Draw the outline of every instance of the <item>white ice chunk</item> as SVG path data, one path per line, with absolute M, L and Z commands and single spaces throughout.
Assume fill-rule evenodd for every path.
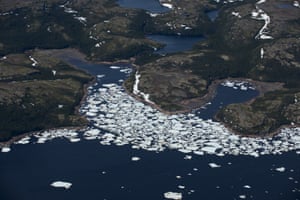
M 181 189 L 185 189 L 185 186 L 181 185 L 178 185 L 178 188 Z
M 164 197 L 167 199 L 177 200 L 181 200 L 182 198 L 182 193 L 172 192 L 166 192 L 165 194 L 164 192 Z
M 161 5 L 170 9 L 174 8 L 173 7 L 173 5 L 169 3 L 162 3 Z
M 69 189 L 72 185 L 72 183 L 61 181 L 58 181 L 51 183 L 52 188 L 53 187 L 62 188 Z
M 11 151 L 10 147 L 2 147 L 1 152 L 6 153 Z
M 4 57 L 0 58 L 0 60 L 6 60 L 8 58 L 6 56 L 2 56 Z
M 110 66 L 111 69 L 120 69 L 120 66 Z
M 192 158 L 192 156 L 191 155 L 187 155 L 183 158 L 186 160 L 191 160 Z
M 134 161 L 139 161 L 140 159 L 140 157 L 132 157 L 131 160 Z
M 209 163 L 208 165 L 212 168 L 220 168 L 222 166 L 215 163 Z
M 207 147 L 203 147 L 201 150 L 210 154 L 214 154 L 217 148 L 218 147 L 209 146 L 205 146 Z
M 279 172 L 284 172 L 286 170 L 285 167 L 281 167 L 274 169 Z
M 70 142 L 74 143 L 77 142 L 78 142 L 82 139 L 78 138 L 70 138 Z

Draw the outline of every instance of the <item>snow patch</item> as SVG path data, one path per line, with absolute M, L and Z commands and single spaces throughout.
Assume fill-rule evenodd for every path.
M 264 49 L 262 48 L 260 50 L 260 54 L 262 60 L 264 57 Z
M 111 69 L 120 69 L 120 66 L 110 66 Z
M 269 35 L 268 34 L 268 26 L 270 23 L 271 22 L 270 17 L 264 10 L 260 9 L 258 5 L 262 4 L 266 2 L 266 0 L 261 0 L 256 3 L 256 9 L 252 11 L 252 18 L 256 20 L 263 20 L 265 22 L 264 26 L 260 29 L 258 33 L 255 37 L 255 39 L 263 39 L 261 40 L 269 39 L 273 39 L 273 37 Z
M 131 160 L 134 161 L 139 161 L 140 159 L 140 157 L 132 157 Z
M 138 89 L 138 85 L 140 80 L 141 75 L 140 73 L 139 75 L 137 70 L 135 77 L 135 82 L 133 88 L 133 94 L 140 96 L 148 103 L 152 104 L 156 104 L 150 100 L 150 95 L 148 94 L 146 94 Z
M 38 64 L 37 60 L 36 60 L 31 56 L 29 56 L 29 59 L 33 62 L 32 65 L 34 67 L 36 67 Z
M 227 80 L 224 82 L 220 84 L 223 86 L 228 87 L 241 90 L 244 91 L 251 90 L 255 90 L 254 86 L 248 82 L 244 81 Z
M 243 18 L 242 17 L 239 13 L 240 12 L 233 12 L 231 13 L 234 17 L 235 16 L 239 18 Z
M 173 9 L 173 5 L 169 3 L 162 3 L 161 5 L 167 8 L 172 9 Z

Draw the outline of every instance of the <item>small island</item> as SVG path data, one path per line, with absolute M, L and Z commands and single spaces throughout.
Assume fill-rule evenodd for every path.
M 174 1 L 161 0 L 160 3 L 168 6 L 169 10 L 161 13 L 153 13 L 140 9 L 121 8 L 115 0 L 70 1 L 54 0 L 40 1 L 2 0 L 0 4 L 0 109 L 1 120 L 0 140 L 5 141 L 24 133 L 60 127 L 78 127 L 86 125 L 87 121 L 78 113 L 77 109 L 85 95 L 85 87 L 93 81 L 93 77 L 87 73 L 70 65 L 54 52 L 58 49 L 65 51 L 79 51 L 91 62 L 116 62 L 122 60 L 133 63 L 135 70 L 124 85 L 129 93 L 167 113 L 187 112 L 204 104 L 211 100 L 218 84 L 227 80 L 245 80 L 252 83 L 260 93 L 256 99 L 243 103 L 227 105 L 216 114 L 215 119 L 221 121 L 231 130 L 242 135 L 263 136 L 274 133 L 282 126 L 299 126 L 300 122 L 300 42 L 300 7 L 292 2 L 271 0 L 267 1 L 238 1 L 226 4 L 221 1 L 195 1 L 191 2 L 186 0 Z M 171 53 L 163 55 L 156 52 L 165 46 L 146 37 L 154 34 L 199 37 L 205 37 L 187 51 Z M 212 21 L 207 14 L 212 11 L 218 11 L 218 17 Z

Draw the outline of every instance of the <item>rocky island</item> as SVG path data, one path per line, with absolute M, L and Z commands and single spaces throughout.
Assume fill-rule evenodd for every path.
M 254 84 L 261 93 L 257 98 L 245 103 L 226 106 L 217 113 L 216 119 L 225 123 L 227 127 L 238 133 L 248 135 L 266 135 L 285 125 L 299 126 L 300 122 L 300 39 L 300 10 L 298 1 L 275 0 L 259 1 L 213 1 L 161 0 L 160 3 L 170 8 L 168 12 L 154 13 L 140 9 L 131 9 L 120 7 L 115 0 L 30 0 L 26 1 L 16 0 L 0 0 L 0 6 L 0 109 L 1 121 L 0 140 L 6 140 L 23 133 L 45 129 L 70 126 L 81 126 L 88 123 L 75 111 L 84 95 L 84 85 L 92 81 L 92 77 L 85 72 L 71 66 L 55 53 L 56 49 L 76 48 L 90 60 L 96 62 L 110 62 L 125 60 L 135 65 L 135 71 L 124 85 L 133 95 L 167 112 L 186 112 L 207 102 L 213 97 L 215 85 L 227 80 L 246 80 Z M 191 50 L 163 55 L 157 53 L 164 45 L 149 39 L 145 36 L 154 34 L 188 36 L 202 36 L 206 38 L 196 44 Z M 215 21 L 209 18 L 206 13 L 216 10 L 219 14 Z

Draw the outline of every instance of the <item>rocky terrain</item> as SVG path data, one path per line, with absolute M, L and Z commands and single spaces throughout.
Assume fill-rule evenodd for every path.
M 283 125 L 299 125 L 299 106 L 298 99 L 300 70 L 299 65 L 299 39 L 300 31 L 298 22 L 300 15 L 299 8 L 289 1 L 249 1 L 237 2 L 230 5 L 224 5 L 220 2 L 217 6 L 220 10 L 219 17 L 213 22 L 214 30 L 208 34 L 203 32 L 207 37 L 207 41 L 197 44 L 192 51 L 168 55 L 142 65 L 137 69 L 140 75 L 139 82 L 140 90 L 149 95 L 149 100 L 164 109 L 170 111 L 191 109 L 198 105 L 185 103 L 195 98 L 204 97 L 209 91 L 209 87 L 218 80 L 230 78 L 241 78 L 259 81 L 256 85 L 261 85 L 265 82 L 273 82 L 275 87 L 268 87 L 268 91 L 260 90 L 260 97 L 246 104 L 234 104 L 220 110 L 216 117 L 234 131 L 248 135 L 263 135 L 273 132 Z M 283 84 L 282 88 L 276 86 L 279 82 Z
M 261 94 L 256 100 L 242 104 L 234 104 L 224 108 L 217 114 L 216 119 L 222 121 L 231 129 L 243 134 L 256 134 L 263 135 L 273 132 L 283 125 L 300 125 L 299 106 L 300 47 L 299 1 L 276 0 L 258 1 L 254 0 L 236 1 L 213 1 L 161 0 L 160 2 L 170 8 L 169 12 L 159 13 L 151 13 L 145 10 L 121 8 L 115 0 L 28 0 L 24 1 L 14 0 L 0 0 L 0 75 L 0 98 L 1 120 L 1 139 L 7 139 L 20 133 L 55 127 L 81 125 L 85 122 L 73 112 L 83 96 L 83 85 L 90 81 L 91 77 L 85 73 L 69 66 L 43 49 L 63 49 L 69 47 L 78 49 L 93 61 L 115 61 L 123 59 L 130 60 L 136 65 L 136 71 L 125 83 L 127 90 L 165 111 L 177 112 L 190 110 L 208 101 L 213 95 L 214 86 L 222 80 L 229 78 L 236 78 L 256 81 L 258 88 L 266 82 L 274 83 L 274 87 L 270 86 L 265 90 L 260 90 Z M 148 34 L 204 36 L 205 40 L 198 43 L 189 51 L 164 55 L 155 54 L 155 50 L 162 48 L 163 44 L 147 39 Z M 206 13 L 212 10 L 218 10 L 219 14 L 215 21 L 210 20 Z
M 27 52 L 23 54 L 9 54 L 2 58 L 0 62 L 0 114 L 1 118 L 0 125 L 1 129 L 0 140 L 5 140 L 22 133 L 56 127 L 75 126 L 81 126 L 87 123 L 85 119 L 76 114 L 75 108 L 81 100 L 84 94 L 84 85 L 93 79 L 91 76 L 64 63 L 56 59 L 48 57 L 44 52 L 35 50 Z

